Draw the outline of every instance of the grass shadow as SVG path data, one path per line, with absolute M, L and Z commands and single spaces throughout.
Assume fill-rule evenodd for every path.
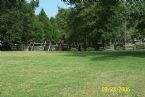
M 79 57 L 90 57 L 91 60 L 96 61 L 101 61 L 110 60 L 114 60 L 119 58 L 128 57 L 126 56 L 130 57 L 145 58 L 145 51 L 102 51 L 96 52 L 98 51 L 94 52 L 96 51 L 92 52 L 69 52 L 71 53 L 64 56 Z

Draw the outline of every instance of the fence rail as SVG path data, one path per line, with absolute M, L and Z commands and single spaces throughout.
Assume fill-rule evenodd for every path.
M 62 51 L 61 50 L 63 51 L 72 50 L 70 49 L 68 44 L 62 44 L 52 43 L 54 44 L 50 43 L 37 43 L 21 44 L 14 44 L 4 43 L 0 43 L 0 50 L 11 51 L 54 51 L 58 50 Z M 139 41 L 135 43 L 126 43 L 125 47 L 127 51 L 128 50 L 132 50 L 145 49 L 145 42 L 141 42 Z M 91 47 L 92 46 L 88 46 L 88 48 L 94 48 L 95 51 L 96 49 L 96 46 L 97 46 L 98 48 L 97 50 L 101 49 L 102 44 L 101 46 L 99 45 L 98 45 Z M 113 51 L 112 45 L 109 45 L 104 48 L 110 50 L 110 47 Z M 80 46 L 72 46 L 70 47 L 73 48 L 73 51 L 75 47 L 76 51 Z M 117 48 L 122 49 L 123 47 L 119 45 L 118 44 Z M 83 46 L 80 47 L 83 48 Z M 92 50 L 94 50 L 92 49 L 90 49 Z

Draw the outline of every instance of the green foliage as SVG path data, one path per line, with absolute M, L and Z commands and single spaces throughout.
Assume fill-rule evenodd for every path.
M 68 21 L 71 21 L 69 19 L 71 18 L 69 18 L 71 10 L 72 9 L 67 9 L 59 8 L 58 11 L 58 13 L 55 18 L 56 24 L 57 29 L 59 34 L 59 39 L 65 38 L 65 40 L 67 40 L 69 36 L 70 32 L 69 25 L 68 27 L 69 23 L 72 23 Z
M 55 18 L 51 17 L 50 20 L 51 25 L 50 29 L 51 27 L 51 32 L 52 40 L 58 42 L 60 41 L 61 34 L 58 28 L 57 24 L 57 20 Z
M 35 1 L 32 0 L 29 4 L 27 1 L 23 0 L 6 0 L 8 1 L 1 0 L 0 3 L 1 6 L 0 9 L 0 40 L 4 42 L 14 42 L 18 43 L 23 42 L 27 42 L 33 39 L 30 39 L 35 36 L 34 33 L 36 27 L 34 23 L 37 23 L 35 21 L 35 19 L 34 11 L 35 7 L 39 4 L 35 3 L 38 2 L 37 0 Z M 34 19 L 34 22 L 33 21 Z
M 14 43 L 25 43 L 34 41 L 37 42 L 48 41 L 52 40 L 52 32 L 51 34 L 52 28 L 50 27 L 52 27 L 50 22 L 49 19 L 45 13 L 43 9 L 42 10 L 39 15 L 40 16 L 37 16 L 34 14 L 36 6 L 37 8 L 38 6 L 39 1 L 37 0 L 31 0 L 31 2 L 29 3 L 25 0 L 20 0 L 14 1 L 16 0 L 11 1 L 9 0 L 5 1 L 1 0 L 0 3 L 1 6 L 0 7 L 1 11 L 0 9 L 0 41 Z
M 67 41 L 70 43 L 94 43 L 96 44 L 102 42 L 107 44 L 108 42 L 109 41 L 121 43 L 125 42 L 125 33 L 127 33 L 127 39 L 130 40 L 134 38 L 140 37 L 144 38 L 145 32 L 144 28 L 145 14 L 145 1 L 143 0 L 102 0 L 84 0 L 84 2 L 77 2 L 80 0 L 68 0 L 71 1 L 65 0 L 61 0 L 67 2 L 68 4 L 72 4 L 73 6 L 67 9 L 60 8 L 58 9 L 58 13 L 55 18 L 48 18 L 43 8 L 38 16 L 35 15 L 35 9 L 39 4 L 39 0 L 31 0 L 29 3 L 25 0 L 0 0 L 0 41 L 8 42 L 25 43 L 32 41 L 38 42 L 51 41 L 56 41 L 58 42 L 62 40 L 62 39 Z
M 78 2 L 78 0 L 72 0 L 66 1 L 68 0 L 63 0 L 63 1 L 68 3 L 69 4 L 73 4 L 73 6 L 71 9 L 71 14 L 67 17 L 69 18 L 68 25 L 67 25 L 70 30 L 69 33 L 70 31 L 69 37 L 72 42 L 84 42 L 87 40 L 90 42 L 96 42 L 94 43 L 102 42 L 106 42 L 106 44 L 109 40 L 116 44 L 116 43 L 120 44 L 124 44 L 127 41 L 131 41 L 132 37 L 136 38 L 142 36 L 142 38 L 144 37 L 145 33 L 144 29 L 145 7 L 145 1 L 143 0 L 96 0 L 98 1 L 93 0 L 85 1 Z M 140 36 L 138 36 L 138 33 L 140 33 Z
M 44 10 L 42 9 L 38 17 L 39 17 L 39 20 L 42 25 L 41 26 L 43 29 L 43 35 L 44 39 L 43 40 L 47 41 L 52 40 L 51 29 L 50 28 L 51 26 L 50 21 L 46 14 Z

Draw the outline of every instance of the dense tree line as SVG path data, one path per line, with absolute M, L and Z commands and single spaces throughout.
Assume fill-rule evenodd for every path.
M 69 39 L 70 41 L 79 43 L 80 42 L 84 44 L 85 45 L 94 44 L 92 45 L 97 45 L 102 44 L 103 46 L 104 47 L 110 43 L 114 44 L 114 48 L 116 49 L 118 45 L 122 45 L 125 49 L 125 43 L 130 41 L 134 41 L 135 38 L 144 40 L 145 36 L 145 24 L 144 26 L 145 18 L 145 1 L 143 0 L 95 0 L 97 1 L 91 0 L 62 0 L 68 4 L 73 5 L 73 7 L 69 9 L 72 11 L 68 12 L 68 10 L 68 9 L 64 11 L 68 14 L 65 18 L 67 17 L 67 29 L 69 29 Z M 99 49 L 98 46 L 97 49 Z
M 0 41 L 4 42 L 13 43 L 23 43 L 36 42 L 40 42 L 49 41 L 56 38 L 55 34 L 57 35 L 55 30 L 53 31 L 51 30 L 55 29 L 53 27 L 55 26 L 54 21 L 53 19 L 49 19 L 45 13 L 46 12 L 42 9 L 39 15 L 35 15 L 35 10 L 39 5 L 39 1 L 37 0 L 32 0 L 29 2 L 25 0 L 0 0 Z M 51 23 L 52 20 L 52 25 Z
M 80 50 L 80 43 L 86 51 L 88 46 L 94 47 L 97 51 L 102 46 L 104 49 L 108 45 L 113 44 L 115 49 L 116 49 L 118 45 L 122 45 L 125 49 L 125 43 L 128 42 L 134 41 L 134 39 L 145 39 L 145 0 L 60 0 L 65 3 L 71 6 L 71 7 L 67 9 L 59 8 L 56 17 L 52 18 L 48 18 L 44 10 L 42 9 L 39 15 L 35 15 L 35 10 L 39 5 L 39 0 L 31 0 L 29 3 L 25 0 L 0 0 L 0 42 L 17 43 L 43 42 L 45 41 L 47 42 L 54 41 L 59 43 L 63 41 L 63 43 L 68 43 L 69 47 L 73 46 L 78 47 L 78 50 Z

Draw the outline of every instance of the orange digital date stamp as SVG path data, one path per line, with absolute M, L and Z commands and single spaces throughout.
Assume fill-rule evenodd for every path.
M 105 86 L 101 88 L 101 91 L 104 93 L 129 93 L 131 91 L 130 87 L 119 87 L 121 86 L 117 87 L 107 87 Z

